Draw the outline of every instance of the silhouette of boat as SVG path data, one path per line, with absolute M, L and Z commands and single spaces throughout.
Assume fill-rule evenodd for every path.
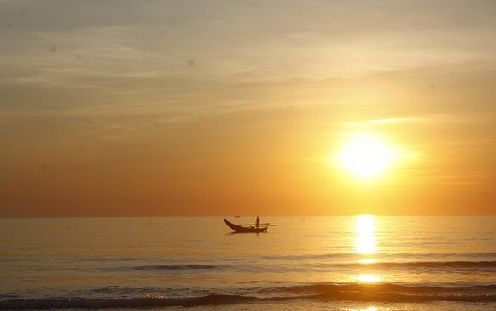
M 258 228 L 254 226 L 243 226 L 231 223 L 226 219 L 224 219 L 225 224 L 231 229 L 237 233 L 254 233 L 267 232 L 268 227 L 267 226 L 259 227 Z

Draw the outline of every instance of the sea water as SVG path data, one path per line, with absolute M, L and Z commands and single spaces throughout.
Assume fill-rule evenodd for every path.
M 187 307 L 202 310 L 257 310 L 261 308 L 281 310 L 496 310 L 496 216 L 403 217 L 360 215 L 332 217 L 261 217 L 261 223 L 271 222 L 267 233 L 232 234 L 221 217 L 89 218 L 1 219 L 0 224 L 0 309 L 23 309 L 100 308 L 121 309 L 156 308 L 170 310 Z M 255 217 L 231 218 L 232 223 L 253 224 Z

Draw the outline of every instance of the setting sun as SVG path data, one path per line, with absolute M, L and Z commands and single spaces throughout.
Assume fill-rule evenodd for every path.
M 381 177 L 394 163 L 396 159 L 396 152 L 392 146 L 379 136 L 369 133 L 359 133 L 354 135 L 344 143 L 337 157 L 338 164 L 348 172 L 362 180 L 368 180 Z

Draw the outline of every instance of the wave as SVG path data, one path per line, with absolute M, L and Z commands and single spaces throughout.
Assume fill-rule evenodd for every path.
M 143 271 L 150 270 L 195 270 L 214 269 L 222 267 L 220 265 L 198 264 L 177 264 L 179 265 L 171 264 L 162 264 L 160 265 L 148 265 L 128 267 L 120 268 L 122 269 L 126 269 Z
M 174 306 L 194 306 L 251 303 L 268 303 L 278 301 L 293 300 L 346 301 L 377 302 L 418 302 L 441 301 L 464 302 L 487 302 L 492 303 L 496 302 L 496 284 L 465 286 L 422 286 L 385 283 L 368 284 L 364 283 L 318 283 L 314 284 L 280 287 L 271 287 L 244 289 L 242 294 L 226 294 L 224 288 L 223 293 L 215 292 L 195 297 L 177 298 L 158 295 L 154 297 L 128 298 L 83 298 L 75 297 L 27 299 L 15 298 L 0 300 L 0 310 L 58 309 L 80 308 L 85 309 L 124 308 L 148 308 Z
M 337 263 L 319 263 L 307 266 L 310 267 L 324 269 L 329 269 L 342 267 L 352 269 L 368 268 L 381 269 L 394 269 L 398 270 L 405 269 L 436 269 L 443 270 L 447 269 L 466 270 L 492 270 L 496 269 L 496 261 L 416 261 L 394 262 L 383 262 L 379 261 L 375 262 L 371 262 Z
M 219 304 L 233 304 L 253 301 L 258 299 L 254 297 L 238 295 L 227 295 L 212 294 L 200 297 L 182 298 L 147 297 L 139 298 L 52 298 L 30 299 L 11 299 L 0 301 L 0 310 L 28 310 L 35 309 L 39 310 L 56 309 L 92 309 L 115 308 L 147 308 L 174 306 L 195 306 Z
M 363 268 L 386 269 L 438 269 L 442 270 L 446 269 L 471 270 L 492 270 L 496 269 L 496 261 L 417 261 L 395 262 L 379 262 L 361 263 L 357 262 L 351 263 L 322 263 L 310 264 L 303 267 L 292 267 L 295 269 L 321 269 L 329 270 L 335 268 L 359 269 Z M 237 266 L 239 265 L 224 265 L 202 264 L 156 264 L 154 265 L 124 266 L 111 268 L 110 270 L 145 271 L 171 271 L 194 270 L 209 270 L 225 268 L 237 270 L 237 269 L 248 270 L 252 268 L 256 270 L 264 270 L 276 272 L 281 270 L 278 266 L 273 264 L 253 266 L 247 265 Z M 282 270 L 286 271 L 288 266 Z
M 496 268 L 496 261 L 414 261 L 410 262 L 381 262 L 366 264 L 362 265 L 369 265 L 373 267 L 386 268 L 443 268 L 465 268 L 469 269 L 474 268 Z
M 407 294 L 413 295 L 416 297 L 426 294 L 431 295 L 441 295 L 448 294 L 467 295 L 472 296 L 476 294 L 491 295 L 496 295 L 496 284 L 480 285 L 455 286 L 455 285 L 438 286 L 434 285 L 430 286 L 426 285 L 411 285 L 392 283 L 316 283 L 316 284 L 281 287 L 277 287 L 277 291 L 298 293 L 305 292 L 311 292 L 319 294 L 325 294 L 349 292 L 358 293 L 384 293 Z
M 385 270 L 391 269 L 400 270 L 413 270 L 417 269 L 442 270 L 452 270 L 452 272 L 461 271 L 492 271 L 496 270 L 496 261 L 412 261 L 396 262 L 366 261 L 362 262 L 356 261 L 358 262 L 316 263 L 310 263 L 306 265 L 285 265 L 283 269 L 279 268 L 281 265 L 270 264 L 257 266 L 258 269 L 264 269 L 268 271 L 287 271 L 288 269 L 303 270 L 308 270 L 331 271 L 334 269 L 347 269 L 359 271 L 364 268 L 370 269 Z
M 315 298 L 325 300 L 375 301 L 376 302 L 414 302 L 437 301 L 474 302 L 496 302 L 496 284 L 486 285 L 464 286 L 426 286 L 404 285 L 389 283 L 353 283 L 345 284 L 327 283 L 325 284 L 315 284 L 291 287 L 279 288 L 280 291 L 301 294 L 313 294 Z
M 457 258 L 463 257 L 466 259 L 470 258 L 471 259 L 484 258 L 490 260 L 496 260 L 496 252 L 484 252 L 482 253 L 414 253 L 416 254 L 408 253 L 375 253 L 374 255 L 380 258 L 396 257 L 416 259 L 417 258 L 436 258 L 459 257 Z M 329 253 L 325 254 L 315 254 L 293 255 L 265 255 L 259 256 L 260 259 L 273 260 L 290 260 L 288 261 L 296 260 L 300 261 L 306 259 L 341 259 L 360 258 L 362 255 L 355 253 Z

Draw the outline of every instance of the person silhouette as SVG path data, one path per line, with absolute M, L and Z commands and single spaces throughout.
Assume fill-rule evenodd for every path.
M 259 220 L 259 217 L 257 216 L 255 225 L 258 230 L 260 222 Z

